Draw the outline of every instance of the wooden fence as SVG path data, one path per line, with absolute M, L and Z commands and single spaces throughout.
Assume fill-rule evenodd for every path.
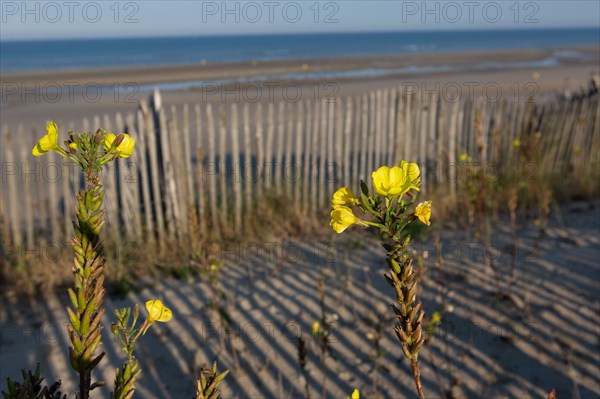
M 371 171 L 384 164 L 391 165 L 405 158 L 421 165 L 424 190 L 446 184 L 451 196 L 456 190 L 458 156 L 463 153 L 474 155 L 483 147 L 479 161 L 503 169 L 509 168 L 518 159 L 513 141 L 533 132 L 540 136 L 540 152 L 547 155 L 541 169 L 548 174 L 572 172 L 582 174 L 597 166 L 600 153 L 600 120 L 597 89 L 593 86 L 567 98 L 557 96 L 537 102 L 503 100 L 492 102 L 483 97 L 448 100 L 431 93 L 409 92 L 394 88 L 324 101 L 249 103 L 206 103 L 167 107 L 160 106 L 160 93 L 155 92 L 148 102 L 142 102 L 135 113 L 110 115 L 64 124 L 58 120 L 64 138 L 67 130 L 94 130 L 100 127 L 112 132 L 126 132 L 136 139 L 136 150 L 132 158 L 119 160 L 101 178 L 106 186 L 107 236 L 114 239 L 121 237 L 143 241 L 162 247 L 192 235 L 219 237 L 226 231 L 242 231 L 251 223 L 261 223 L 252 218 L 257 205 L 271 194 L 282 195 L 303 213 L 321 217 L 326 225 L 331 193 L 341 184 L 357 188 L 360 178 L 369 182 Z M 68 242 L 72 232 L 74 193 L 83 186 L 82 176 L 76 168 L 52 153 L 42 158 L 31 157 L 31 148 L 44 133 L 43 126 L 32 132 L 20 125 L 15 129 L 3 126 L 3 178 L 0 202 L 3 244 L 21 248 L 33 248 L 38 239 L 60 244 Z

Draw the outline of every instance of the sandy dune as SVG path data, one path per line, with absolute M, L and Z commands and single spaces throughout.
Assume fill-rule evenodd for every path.
M 228 310 L 233 320 L 228 333 L 205 307 L 210 291 L 202 280 L 185 281 L 167 278 L 121 300 L 114 298 L 107 300 L 107 314 L 112 314 L 113 309 L 159 296 L 174 310 L 174 321 L 153 327 L 141 342 L 137 353 L 143 370 L 137 398 L 191 398 L 195 374 L 202 363 L 218 359 L 220 367 L 233 369 L 224 386 L 223 398 L 303 398 L 304 384 L 296 356 L 296 335 L 301 332 L 309 342 L 309 381 L 312 398 L 321 393 L 321 368 L 311 336 L 311 324 L 320 317 L 316 283 L 326 272 L 326 308 L 335 328 L 332 343 L 334 359 L 327 360 L 329 398 L 343 398 L 358 387 L 366 398 L 415 398 L 410 368 L 393 334 L 389 306 L 392 291 L 382 278 L 384 254 L 374 238 L 355 229 L 355 233 L 298 242 L 265 242 L 224 249 L 226 264 L 221 281 L 228 298 Z M 554 211 L 546 239 L 538 240 L 538 230 L 530 224 L 520 229 L 512 301 L 498 301 L 493 297 L 494 276 L 484 262 L 483 249 L 468 229 L 441 231 L 443 262 L 442 273 L 436 268 L 433 241 L 413 244 L 413 249 L 426 252 L 423 296 L 426 312 L 441 310 L 445 287 L 446 305 L 442 324 L 421 354 L 424 386 L 429 398 L 440 397 L 440 387 L 454 398 L 513 398 L 542 397 L 555 387 L 559 398 L 592 398 L 600 396 L 600 203 L 570 205 Z M 62 375 L 65 391 L 73 392 L 76 386 L 67 360 L 66 297 L 61 290 L 41 300 L 28 300 L 4 293 L 1 308 L 0 382 L 17 375 L 19 367 L 33 367 L 38 359 L 43 362 L 43 371 L 51 381 Z M 512 243 L 507 223 L 499 222 L 492 237 L 494 258 L 506 282 L 510 269 Z M 114 369 L 123 359 L 109 333 L 105 330 L 104 350 L 108 353 L 96 376 L 112 384 Z M 383 355 L 376 368 L 374 336 L 378 320 L 382 327 L 381 347 Z M 108 397 L 108 389 L 104 389 L 94 397 Z

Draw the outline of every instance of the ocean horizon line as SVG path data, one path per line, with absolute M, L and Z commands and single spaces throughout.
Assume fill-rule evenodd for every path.
M 229 34 L 170 34 L 155 36 L 139 35 L 141 36 L 100 36 L 72 38 L 68 37 L 46 38 L 34 38 L 0 39 L 0 43 L 35 42 L 78 42 L 120 40 L 137 40 L 172 39 L 218 38 L 253 37 L 285 37 L 328 36 L 369 35 L 394 34 L 438 34 L 449 33 L 453 34 L 470 33 L 476 33 L 509 32 L 513 33 L 522 32 L 532 33 L 537 32 L 589 31 L 594 30 L 597 34 L 600 41 L 600 26 L 574 26 L 572 27 L 545 27 L 515 28 L 507 27 L 503 28 L 473 29 L 442 29 L 420 30 L 398 30 L 364 31 L 318 32 L 295 32 L 287 33 L 281 32 L 269 33 L 265 32 L 257 33 L 246 33 L 242 32 Z

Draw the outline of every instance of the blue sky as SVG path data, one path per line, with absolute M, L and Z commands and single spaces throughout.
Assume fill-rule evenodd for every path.
M 46 1 L 16 1 L 0 0 L 0 40 L 34 39 L 167 36 L 182 35 L 208 35 L 334 32 L 500 29 L 532 29 L 600 26 L 600 0 L 487 1 L 369 1 L 349 0 L 327 1 L 272 1 L 268 0 L 246 1 L 157 1 L 153 0 L 135 1 L 76 1 L 68 0 Z

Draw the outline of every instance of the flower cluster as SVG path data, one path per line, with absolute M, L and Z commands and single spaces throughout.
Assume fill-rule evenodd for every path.
M 62 156 L 71 160 L 79 164 L 83 167 L 87 166 L 82 157 L 83 153 L 90 151 L 90 143 L 84 141 L 82 135 L 78 135 L 72 132 L 69 132 L 70 139 L 65 141 L 65 149 L 59 143 L 59 136 L 57 124 L 52 120 L 46 126 L 47 134 L 39 140 L 32 150 L 33 156 L 41 156 L 51 151 L 55 151 Z M 134 150 L 135 144 L 135 140 L 127 134 L 123 133 L 116 135 L 112 133 L 108 134 L 99 129 L 94 136 L 93 144 L 100 148 L 104 148 L 104 153 L 100 160 L 100 164 L 105 164 L 117 158 L 127 158 L 131 156 Z
M 399 165 L 391 167 L 383 166 L 372 173 L 373 187 L 377 196 L 369 196 L 369 191 L 365 184 L 361 181 L 361 196 L 357 198 L 349 187 L 341 187 L 333 194 L 330 226 L 339 234 L 354 224 L 377 227 L 384 233 L 389 230 L 390 218 L 401 218 L 412 203 L 410 199 L 415 196 L 412 191 L 420 191 L 420 169 L 416 163 L 410 163 L 403 160 Z M 431 207 L 431 201 L 426 201 L 418 204 L 411 215 L 407 219 L 405 225 L 417 219 L 426 225 L 430 225 Z M 361 219 L 351 210 L 353 205 L 365 214 L 370 214 L 376 222 Z

